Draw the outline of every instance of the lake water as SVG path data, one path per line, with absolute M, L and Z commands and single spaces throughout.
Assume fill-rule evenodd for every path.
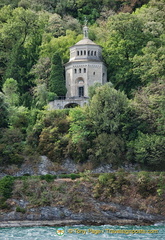
M 57 240 L 96 240 L 108 239 L 123 240 L 131 240 L 129 239 L 138 240 L 151 240 L 149 239 L 161 240 L 165 239 L 165 225 L 159 224 L 151 226 L 113 226 L 109 225 L 99 226 L 84 226 L 58 227 L 59 228 L 53 227 L 33 227 L 1 228 L 0 231 L 0 240 Z

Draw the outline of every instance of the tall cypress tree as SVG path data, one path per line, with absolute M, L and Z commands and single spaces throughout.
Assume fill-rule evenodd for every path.
M 0 93 L 0 128 L 4 128 L 8 126 L 8 117 L 9 115 L 8 106 L 5 101 L 5 96 L 1 91 Z
M 56 93 L 59 96 L 65 96 L 67 89 L 66 91 L 65 82 L 64 73 L 63 69 L 62 62 L 60 55 L 57 51 L 53 56 L 52 58 L 51 65 L 51 70 L 49 82 L 49 91 L 52 92 Z

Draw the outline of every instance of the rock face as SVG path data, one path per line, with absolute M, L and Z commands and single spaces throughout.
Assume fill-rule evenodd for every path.
M 106 201 L 106 198 L 100 198 L 99 200 L 92 195 L 92 184 L 91 180 L 86 180 L 56 179 L 49 185 L 47 181 L 34 180 L 30 179 L 27 186 L 20 185 L 24 183 L 18 180 L 16 190 L 15 188 L 12 198 L 7 200 L 7 204 L 9 205 L 11 210 L 1 210 L 0 215 L 0 227 L 7 226 L 17 226 L 24 222 L 24 226 L 55 225 L 59 222 L 65 225 L 72 224 L 84 224 L 88 225 L 105 224 L 115 224 L 119 225 L 130 224 L 142 224 L 140 225 L 151 224 L 162 221 L 165 221 L 165 216 L 156 214 L 151 214 L 120 204 L 114 202 Z M 33 164 L 25 164 L 11 175 L 16 176 L 21 176 L 25 174 L 34 175 L 56 174 L 65 173 L 72 173 L 78 171 L 78 166 L 70 160 L 68 159 L 63 162 L 59 169 L 55 169 L 53 164 L 46 156 L 41 156 L 41 160 Z M 110 165 L 104 165 L 92 171 L 96 173 L 107 172 L 111 172 L 113 171 Z M 47 203 L 40 201 L 37 206 L 35 201 L 43 198 L 42 192 L 48 193 L 43 201 L 46 201 L 48 196 L 51 196 L 51 201 Z M 37 197 L 34 197 L 36 192 L 38 193 Z M 30 199 L 33 195 L 33 201 Z M 29 192 L 25 193 L 28 188 Z M 0 175 L 4 177 L 4 174 Z M 54 186 L 55 190 L 52 190 Z
M 76 173 L 83 167 L 81 166 L 83 165 L 74 163 L 71 159 L 66 159 L 59 165 L 57 165 L 51 161 L 45 156 L 40 156 L 37 160 L 33 162 L 25 161 L 19 169 L 17 166 L 12 166 L 12 165 L 7 168 L 4 169 L 0 168 L 0 178 L 5 177 L 3 176 L 10 175 L 15 176 L 17 177 L 25 175 L 44 175 L 49 174 L 56 175 L 64 173 L 68 174 L 72 173 Z M 111 164 L 106 164 L 104 165 L 99 166 L 96 168 L 91 170 L 91 173 L 107 173 L 114 172 L 114 171 Z M 134 165 L 128 165 L 123 167 L 126 171 L 135 171 L 139 167 Z
M 46 156 L 40 156 L 39 159 L 36 160 L 36 162 L 26 161 L 22 164 L 20 168 L 14 165 L 4 169 L 0 168 L 0 178 L 5 177 L 3 176 L 10 175 L 15 176 L 17 177 L 25 175 L 44 175 L 48 174 L 57 175 L 63 173 L 67 173 L 67 174 L 71 173 L 78 172 L 78 165 L 73 162 L 73 161 L 69 159 L 65 159 L 62 163 L 63 164 L 58 165 L 49 160 Z
M 56 221 L 56 222 L 60 221 L 66 225 L 70 222 L 74 222 L 74 224 L 91 224 L 95 225 L 100 224 L 111 224 L 116 225 L 114 224 L 122 225 L 127 224 L 146 225 L 151 224 L 162 221 L 165 221 L 165 217 L 160 215 L 156 215 L 148 214 L 142 211 L 137 210 L 133 210 L 132 208 L 120 205 L 121 204 L 99 202 L 95 201 L 94 204 L 96 205 L 98 212 L 85 212 L 75 213 L 65 207 L 49 207 L 51 206 L 34 208 L 29 209 L 26 213 L 22 213 L 14 211 L 8 213 L 4 213 L 6 212 L 0 214 L 0 227 L 4 226 L 5 222 L 12 221 L 16 221 L 15 223 L 17 226 L 17 221 L 28 221 L 32 222 L 41 221 L 36 224 L 42 225 L 45 224 L 45 221 Z M 52 225 L 49 222 L 45 225 Z M 111 208 L 114 210 L 105 210 Z M 9 223 L 6 223 L 8 227 Z

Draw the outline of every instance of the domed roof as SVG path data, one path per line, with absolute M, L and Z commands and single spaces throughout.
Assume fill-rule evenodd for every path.
M 83 38 L 83 39 L 76 43 L 75 45 L 88 45 L 86 44 L 91 45 L 98 45 L 96 44 L 91 40 L 88 38 Z

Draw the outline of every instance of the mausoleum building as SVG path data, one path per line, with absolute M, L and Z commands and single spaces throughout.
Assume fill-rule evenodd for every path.
M 82 106 L 88 102 L 88 88 L 96 83 L 105 84 L 107 81 L 107 69 L 102 59 L 102 47 L 96 44 L 88 38 L 88 27 L 85 25 L 83 29 L 83 35 L 84 35 L 83 39 L 78 42 L 74 45 L 70 47 L 70 57 L 69 62 L 65 64 L 65 73 L 67 93 L 66 94 L 66 99 L 60 100 L 56 100 L 49 103 L 50 108 L 56 109 L 61 108 L 71 107 L 73 105 L 78 105 Z

